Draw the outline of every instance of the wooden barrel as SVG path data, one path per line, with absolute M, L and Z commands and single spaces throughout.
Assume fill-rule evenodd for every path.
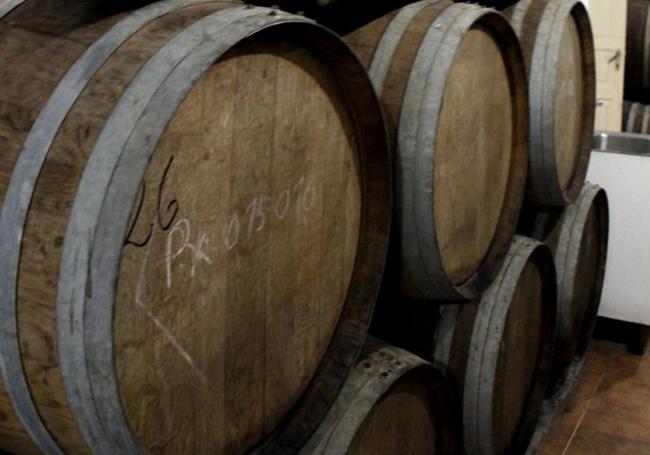
M 500 274 L 480 302 L 462 305 L 454 304 L 442 306 L 441 317 L 435 333 L 434 358 L 450 368 L 460 385 L 462 396 L 463 441 L 465 453 L 479 455 L 511 453 L 525 453 L 537 421 L 546 389 L 551 358 L 556 302 L 556 288 L 553 258 L 548 247 L 533 240 L 516 236 Z
M 581 0 L 522 0 L 505 11 L 520 38 L 529 74 L 530 106 L 530 163 L 528 191 L 530 205 L 565 206 L 577 198 L 584 183 L 591 149 L 595 110 L 595 72 L 593 39 L 588 13 Z
M 630 101 L 625 100 L 623 101 L 622 114 L 622 119 L 621 130 L 622 132 L 626 132 L 627 127 L 627 123 L 632 106 L 634 103 Z
M 635 102 L 624 101 L 623 118 L 623 125 L 622 130 L 627 133 L 650 134 L 650 106 Z
M 391 455 L 400 453 L 450 455 L 458 453 L 459 421 L 459 406 L 455 389 L 447 376 L 422 359 L 404 350 L 386 345 L 373 339 L 365 347 L 362 359 L 348 378 L 335 403 L 314 436 L 299 453 L 303 455 L 325 454 L 330 455 Z
M 576 357 L 584 354 L 593 331 L 598 311 L 605 272 L 608 238 L 609 215 L 607 197 L 604 189 L 588 183 L 583 189 L 577 201 L 560 212 L 554 211 L 543 212 L 532 216 L 530 235 L 546 243 L 554 254 L 558 280 L 558 305 L 556 327 L 556 336 L 551 386 L 558 384 L 566 368 Z
M 498 12 L 473 5 L 431 0 L 418 2 L 378 19 L 346 36 L 347 41 L 355 48 L 365 63 L 385 109 L 389 129 L 396 150 L 397 220 L 404 292 L 410 296 L 440 299 L 457 299 L 478 297 L 489 285 L 499 269 L 512 238 L 522 202 L 527 167 L 527 95 L 524 65 L 515 34 L 505 19 Z
M 362 349 L 385 258 L 390 220 L 391 168 L 381 109 L 362 65 L 342 40 L 306 18 L 233 2 L 189 0 L 162 1 L 133 12 L 118 11 L 131 2 L 26 0 L 0 21 L 0 193 L 3 203 L 0 219 L 0 355 L 4 380 L 0 396 L 0 448 L 14 453 L 36 453 L 37 445 L 49 454 L 242 453 L 257 445 L 258 453 L 296 453 L 320 422 Z
M 650 28 L 650 13 L 650 2 L 646 0 L 628 0 L 627 9 L 626 49 L 625 64 L 625 82 L 624 95 L 625 99 L 646 103 L 650 103 Z

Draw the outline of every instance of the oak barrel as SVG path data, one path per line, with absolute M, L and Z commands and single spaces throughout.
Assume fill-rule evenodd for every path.
M 459 406 L 454 386 L 446 375 L 422 359 L 407 351 L 387 345 L 375 339 L 370 339 L 364 349 L 362 358 L 347 380 L 334 405 L 312 438 L 299 453 L 303 455 L 325 454 L 330 455 L 391 455 L 403 453 L 449 455 L 456 454 L 459 446 Z
M 603 189 L 593 184 L 586 184 L 576 202 L 570 205 L 560 212 L 548 211 L 531 215 L 529 235 L 546 243 L 553 253 L 558 277 L 558 297 L 555 347 L 550 391 L 554 385 L 560 383 L 565 370 L 576 357 L 584 354 L 594 328 L 600 302 L 605 270 L 608 240 L 609 214 L 607 196 Z
M 168 0 L 127 12 L 129 2 L 26 0 L 0 20 L 0 195 L 3 204 L 0 219 L 0 354 L 3 378 L 0 394 L 0 449 L 16 453 L 82 454 L 187 453 L 296 453 L 322 419 L 363 346 L 385 258 L 390 220 L 391 172 L 387 138 L 379 104 L 361 63 L 340 38 L 303 17 L 234 2 L 190 0 Z
M 650 2 L 646 0 L 627 0 L 626 54 L 625 59 L 625 78 L 624 99 L 650 104 L 650 9 Z
M 552 254 L 547 246 L 533 240 L 518 236 L 514 240 L 507 259 L 494 283 L 478 303 L 445 305 L 441 309 L 441 319 L 436 328 L 434 344 L 434 358 L 451 369 L 460 386 L 462 399 L 463 442 L 465 453 L 475 455 L 519 454 L 525 452 L 534 431 L 548 383 L 556 308 L 556 280 Z
M 530 106 L 530 165 L 528 191 L 528 202 L 533 205 L 550 206 L 564 206 L 574 201 L 578 196 L 584 183 L 591 149 L 595 110 L 595 71 L 593 38 L 588 13 L 581 0 L 520 0 L 517 4 L 505 10 L 521 41 L 529 76 Z
M 367 68 L 385 110 L 389 130 L 396 152 L 396 175 L 397 229 L 399 238 L 404 292 L 410 296 L 438 299 L 476 298 L 487 288 L 498 271 L 512 238 L 522 202 L 527 167 L 528 111 L 525 70 L 517 39 L 509 24 L 498 12 L 474 5 L 431 0 L 418 2 L 380 18 L 346 36 L 346 40 L 356 49 Z
M 622 130 L 627 133 L 650 134 L 650 105 L 646 105 L 636 102 L 623 101 L 623 119 Z

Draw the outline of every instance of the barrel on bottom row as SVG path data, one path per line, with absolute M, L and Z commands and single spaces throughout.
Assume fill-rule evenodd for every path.
M 359 455 L 390 455 L 402 453 L 447 455 L 457 453 L 459 440 L 459 433 L 456 390 L 453 384 L 445 374 L 431 364 L 408 352 L 371 338 L 366 344 L 361 360 L 348 378 L 336 401 L 318 430 L 304 448 L 300 451 L 301 455 L 319 454 L 334 455 L 354 454 Z
M 486 455 L 505 453 L 522 453 L 528 445 L 535 429 L 549 380 L 556 318 L 556 276 L 552 253 L 546 245 L 528 238 L 516 236 L 496 279 L 480 300 L 465 302 L 451 302 L 439 303 L 425 300 L 383 299 L 379 302 L 371 332 L 426 359 L 432 359 L 436 365 L 443 366 L 459 389 L 464 453 Z
M 562 382 L 566 369 L 576 358 L 584 354 L 593 331 L 599 307 L 604 278 L 608 242 L 609 214 L 607 195 L 603 189 L 593 184 L 585 184 L 577 200 L 563 210 L 546 211 L 531 213 L 524 213 L 519 230 L 547 244 L 553 253 L 558 277 L 558 306 L 551 382 L 549 392 L 553 392 Z
M 461 387 L 462 403 L 463 441 L 466 453 L 486 455 L 508 453 L 523 453 L 528 445 L 535 429 L 548 382 L 551 359 L 556 310 L 555 272 L 552 255 L 545 245 L 527 238 L 516 237 L 504 264 L 496 280 L 480 301 L 476 303 L 443 305 L 441 309 L 441 318 L 434 335 L 434 358 L 449 367 Z

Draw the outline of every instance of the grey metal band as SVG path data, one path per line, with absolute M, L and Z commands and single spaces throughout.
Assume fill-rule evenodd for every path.
M 428 30 L 418 52 L 408 80 L 399 124 L 397 166 L 397 197 L 400 211 L 401 235 L 404 262 L 418 288 L 427 295 L 445 299 L 453 299 L 474 297 L 450 283 L 442 265 L 435 231 L 435 212 L 433 204 L 433 168 L 435 159 L 436 129 L 447 77 L 463 35 L 486 10 L 475 5 L 455 4 L 448 7 L 434 22 Z
M 121 20 L 89 47 L 64 76 L 37 117 L 18 157 L 5 197 L 0 218 L 0 272 L 4 278 L 0 283 L 0 327 L 4 336 L 0 337 L 0 359 L 5 387 L 18 417 L 32 438 L 45 453 L 60 454 L 61 450 L 48 431 L 37 411 L 26 380 L 22 363 L 17 333 L 16 289 L 23 230 L 35 185 L 52 143 L 69 110 L 91 79 L 118 47 L 145 25 L 158 17 L 185 6 L 210 1 L 206 0 L 167 0 L 141 9 Z M 84 434 L 84 439 L 94 438 L 94 435 Z
M 510 22 L 517 35 L 521 36 L 523 29 L 523 25 L 525 17 L 532 0 L 519 0 L 515 5 L 511 15 Z
M 443 306 L 440 311 L 440 319 L 435 328 L 434 334 L 433 357 L 434 359 L 444 365 L 449 365 L 455 330 L 462 307 L 462 304 L 449 304 Z
M 560 47 L 562 36 L 562 23 L 557 24 L 556 19 L 566 4 L 560 0 L 552 0 L 546 5 L 537 30 L 536 39 L 533 50 L 529 75 L 530 105 L 530 148 L 536 152 L 530 154 L 531 179 L 535 192 L 542 201 L 548 204 L 559 205 L 564 205 L 564 200 L 561 193 L 555 157 L 555 138 L 553 134 L 554 128 L 555 92 L 557 67 L 556 62 L 559 57 Z
M 438 3 L 441 0 L 424 0 L 408 5 L 401 9 L 399 13 L 395 16 L 386 29 L 379 42 L 375 51 L 368 70 L 369 75 L 378 96 L 381 98 L 386 77 L 394 56 L 396 50 L 404 34 L 412 20 L 425 8 L 432 4 Z
M 484 296 L 478 309 L 473 328 L 471 345 L 481 349 L 471 349 L 469 353 L 465 378 L 463 400 L 463 427 L 468 452 L 484 455 L 494 455 L 492 443 L 492 400 L 485 397 L 492 397 L 494 392 L 498 355 L 512 298 L 521 274 L 531 253 L 541 243 L 515 235 L 512 246 L 496 281 Z
M 634 132 L 634 120 L 637 114 L 637 112 L 640 106 L 640 103 L 635 102 L 631 104 L 630 111 L 629 111 L 626 123 L 626 132 Z
M 646 106 L 644 110 L 644 112 L 642 120 L 641 132 L 642 134 L 646 134 L 650 133 L 650 131 L 648 131 L 648 128 L 650 124 L 650 106 Z
M 281 23 L 310 22 L 306 19 L 282 14 L 266 8 L 238 7 L 216 13 L 197 22 L 164 46 L 145 66 L 124 93 L 102 133 L 89 160 L 78 190 L 67 232 L 61 271 L 58 301 L 59 329 L 62 357 L 66 363 L 66 369 L 77 373 L 66 377 L 66 389 L 84 391 L 74 397 L 74 410 L 90 409 L 95 415 L 89 420 L 80 420 L 79 424 L 108 438 L 110 444 L 118 448 L 118 453 L 138 453 L 139 449 L 127 422 L 121 402 L 114 365 L 112 322 L 117 276 L 129 215 L 148 162 L 156 147 L 158 138 L 193 85 L 210 65 L 236 43 L 260 29 Z
M 26 0 L 3 0 L 0 4 L 0 19 L 1 19 L 6 15 L 9 13 L 19 5 L 25 1 Z

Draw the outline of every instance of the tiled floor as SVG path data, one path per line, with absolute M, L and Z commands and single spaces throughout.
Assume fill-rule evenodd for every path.
M 535 452 L 538 455 L 573 455 L 577 454 L 600 455 L 650 455 L 650 354 L 635 356 L 628 353 L 623 345 L 594 339 L 587 355 L 575 389 L 571 392 L 550 425 L 548 433 L 543 437 Z

